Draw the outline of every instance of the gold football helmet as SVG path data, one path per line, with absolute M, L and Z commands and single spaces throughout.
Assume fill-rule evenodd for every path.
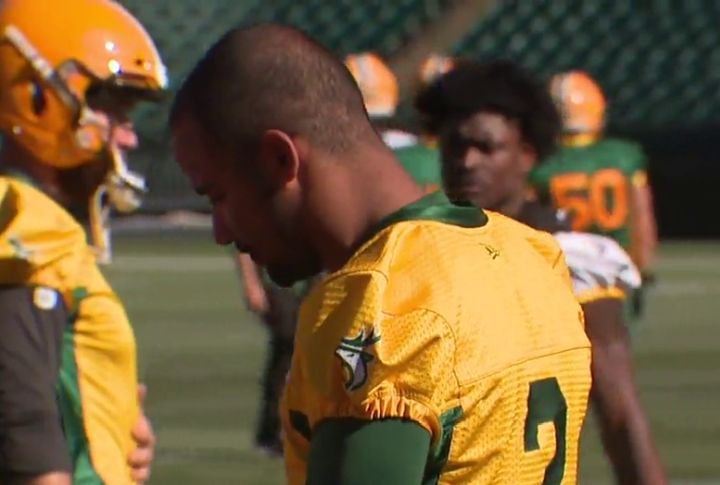
M 114 121 L 95 109 L 89 99 L 93 92 L 128 100 L 158 100 L 168 85 L 166 69 L 150 36 L 139 22 L 119 4 L 110 0 L 3 0 L 0 5 L 0 129 L 6 137 L 10 137 L 43 163 L 58 169 L 68 169 L 110 158 L 111 162 L 105 181 L 92 198 L 90 210 L 92 232 L 102 260 L 108 257 L 109 244 L 106 221 L 110 209 L 103 201 L 107 199 L 117 210 L 125 212 L 136 209 L 140 203 L 140 194 L 145 191 L 145 179 L 127 169 L 123 153 L 112 142 L 112 125 Z
M 597 135 L 603 130 L 605 122 L 606 101 L 600 86 L 588 74 L 583 71 L 576 70 L 557 74 L 552 77 L 550 84 L 550 92 L 561 114 L 563 121 L 563 129 L 567 135 Z
M 348 55 L 345 60 L 345 64 L 355 79 L 361 91 L 368 114 L 371 118 L 377 118 L 390 117 L 394 115 L 399 101 L 399 89 L 396 77 L 383 60 L 376 53 L 367 52 Z
M 418 73 L 418 77 L 417 81 L 420 87 L 425 87 L 432 83 L 456 67 L 456 61 L 453 57 L 434 54 L 430 54 L 421 64 Z

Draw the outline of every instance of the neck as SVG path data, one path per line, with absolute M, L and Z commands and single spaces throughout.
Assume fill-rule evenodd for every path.
M 62 199 L 62 192 L 60 184 L 58 171 L 50 166 L 41 162 L 30 153 L 18 144 L 11 137 L 6 137 L 3 141 L 3 146 L 0 152 L 0 166 L 5 173 L 19 173 L 28 177 L 38 184 L 40 189 L 52 197 L 58 199 Z
M 332 174 L 336 182 L 333 200 L 329 203 L 325 202 L 320 214 L 318 227 L 314 230 L 316 247 L 323 260 L 325 268 L 331 271 L 339 270 L 352 256 L 373 228 L 385 218 L 403 207 L 416 201 L 423 197 L 424 193 L 394 157 L 391 151 L 383 145 L 354 156 L 353 160 L 346 159 L 332 163 L 341 164 L 343 170 L 337 174 Z
M 566 146 L 581 147 L 589 145 L 595 143 L 600 137 L 599 133 L 579 133 L 577 134 L 566 134 L 562 135 L 561 139 L 561 143 Z
M 496 208 L 492 209 L 502 214 L 511 218 L 516 218 L 520 214 L 521 210 L 527 199 L 527 195 L 525 191 L 518 191 L 507 199 Z

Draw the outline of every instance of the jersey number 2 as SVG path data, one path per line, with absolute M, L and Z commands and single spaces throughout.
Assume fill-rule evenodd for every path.
M 540 449 L 538 438 L 539 425 L 544 423 L 553 422 L 555 431 L 555 455 L 546 467 L 542 485 L 560 485 L 563 477 L 566 459 L 566 430 L 567 404 L 556 378 L 547 378 L 530 383 L 527 411 L 528 412 L 525 423 L 524 444 L 525 453 Z

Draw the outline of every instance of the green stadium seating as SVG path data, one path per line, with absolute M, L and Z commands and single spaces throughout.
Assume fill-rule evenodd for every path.
M 145 174 L 151 191 L 144 204 L 144 210 L 161 211 L 174 207 L 193 208 L 203 208 L 207 205 L 202 199 L 194 195 L 187 181 L 173 162 L 170 152 L 169 136 L 166 124 L 168 107 L 174 90 L 203 52 L 231 26 L 242 22 L 248 9 L 258 0 L 210 0 L 203 2 L 192 0 L 168 0 L 164 1 L 142 0 L 120 0 L 145 26 L 155 41 L 169 71 L 171 93 L 163 103 L 158 106 L 143 105 L 134 112 L 133 116 L 141 141 L 140 149 L 130 154 L 130 162 L 133 168 Z
M 164 2 L 141 0 L 121 0 L 123 4 L 141 20 L 155 41 L 169 71 L 171 90 L 175 88 L 207 48 L 231 26 L 241 23 L 255 0 L 213 0 L 205 2 L 190 0 L 176 0 Z M 166 138 L 166 129 L 165 125 L 166 109 L 155 109 L 147 107 L 138 111 L 136 119 L 139 129 L 145 138 L 155 142 Z
M 195 0 L 119 0 L 141 20 L 155 40 L 169 70 L 172 93 L 205 50 L 227 30 L 237 25 L 265 21 L 274 21 L 296 26 L 314 37 L 340 55 L 365 50 L 374 50 L 385 56 L 392 55 L 455 0 L 271 0 L 210 0 L 202 2 Z M 138 109 L 134 119 L 144 145 L 131 159 L 133 166 L 147 173 L 151 190 L 147 206 L 152 210 L 160 210 L 177 205 L 196 207 L 201 202 L 189 192 L 187 184 L 168 154 L 169 136 L 166 125 L 168 102 L 159 107 L 143 107 Z
M 620 129 L 641 126 L 645 128 L 706 123 L 718 118 L 720 110 L 720 2 L 713 0 L 674 1 L 668 0 L 504 0 L 454 47 L 454 54 L 483 59 L 506 58 L 516 60 L 546 78 L 559 71 L 575 68 L 585 69 L 600 82 L 609 100 L 609 118 L 612 125 Z
M 249 10 L 246 19 L 250 21 L 275 21 L 293 25 L 305 31 L 341 55 L 364 50 L 373 50 L 385 56 L 391 55 L 406 42 L 420 31 L 425 24 L 435 18 L 452 0 L 361 0 L 307 0 L 301 3 L 294 0 L 277 0 L 272 2 L 260 2 L 253 8 Z

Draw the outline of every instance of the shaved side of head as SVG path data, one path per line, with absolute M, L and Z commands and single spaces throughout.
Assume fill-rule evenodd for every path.
M 171 126 L 186 115 L 192 116 L 209 140 L 227 149 L 253 149 L 264 132 L 271 129 L 281 130 L 291 136 L 301 136 L 320 149 L 333 153 L 342 152 L 374 135 L 357 85 L 343 63 L 324 47 L 297 29 L 275 24 L 262 24 L 256 26 L 232 29 L 212 46 L 194 68 L 182 85 L 175 99 L 170 116 Z

